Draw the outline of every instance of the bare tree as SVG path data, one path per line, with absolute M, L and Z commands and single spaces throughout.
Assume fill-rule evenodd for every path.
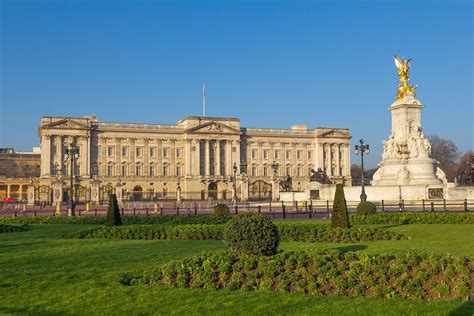
M 447 177 L 449 181 L 453 180 L 456 173 L 457 165 L 460 154 L 458 149 L 455 143 L 451 140 L 442 138 L 436 135 L 426 136 L 432 147 L 431 153 L 431 157 L 439 162 L 439 167 L 445 172 Z

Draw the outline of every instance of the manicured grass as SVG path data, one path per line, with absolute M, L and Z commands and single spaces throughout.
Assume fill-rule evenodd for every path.
M 263 313 L 286 314 L 357 314 L 362 315 L 383 314 L 387 315 L 418 314 L 441 315 L 451 313 L 470 315 L 474 313 L 474 305 L 467 303 L 458 302 L 391 300 L 338 297 L 321 297 L 299 294 L 289 294 L 265 292 L 238 292 L 197 290 L 166 288 L 158 286 L 122 286 L 119 281 L 122 273 L 140 274 L 150 266 L 197 254 L 204 250 L 211 251 L 225 248 L 221 241 L 103 240 L 73 240 L 60 238 L 64 233 L 85 229 L 86 225 L 32 225 L 32 231 L 0 235 L 0 314 L 54 315 L 73 314 L 101 315 L 110 314 L 167 314 L 171 313 L 188 314 L 250 314 Z M 352 244 L 318 243 L 282 243 L 282 249 L 295 249 L 303 247 L 314 247 L 320 249 L 364 250 L 373 253 L 413 250 L 474 256 L 474 225 L 444 225 L 409 225 L 392 227 L 388 229 L 411 236 L 412 240 L 367 242 Z

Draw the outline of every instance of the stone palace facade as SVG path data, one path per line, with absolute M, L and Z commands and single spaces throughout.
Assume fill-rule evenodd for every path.
M 182 200 L 205 200 L 209 198 L 229 200 L 234 196 L 234 185 L 239 200 L 271 199 L 278 181 L 291 175 L 294 190 L 303 189 L 308 183 L 311 169 L 322 168 L 333 182 L 343 182 L 350 186 L 350 131 L 344 128 L 321 128 L 309 129 L 304 125 L 296 125 L 288 129 L 246 128 L 240 126 L 240 120 L 236 118 L 227 118 L 188 116 L 178 121 L 175 125 L 112 123 L 100 122 L 96 116 L 85 116 L 81 118 L 65 117 L 42 117 L 39 129 L 41 145 L 41 170 L 39 196 L 42 201 L 59 202 L 68 200 L 70 181 L 70 162 L 65 160 L 65 151 L 73 142 L 80 149 L 74 168 L 77 195 L 78 201 L 91 201 L 97 203 L 107 199 L 109 193 L 120 191 L 117 195 L 124 200 L 176 199 L 178 190 Z

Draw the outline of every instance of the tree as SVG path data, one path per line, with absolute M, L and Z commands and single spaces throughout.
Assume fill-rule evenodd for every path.
M 108 209 L 106 218 L 105 223 L 108 226 L 117 226 L 122 225 L 121 217 L 117 199 L 116 194 L 111 194 L 109 200 Z
M 331 227 L 349 228 L 350 227 L 348 214 L 347 209 L 346 201 L 342 184 L 336 184 L 336 190 L 333 205 L 331 223 Z
M 439 167 L 445 172 L 448 179 L 450 182 L 454 179 L 456 168 L 455 166 L 460 155 L 457 147 L 455 143 L 451 140 L 442 138 L 436 135 L 432 135 L 430 136 L 426 136 L 431 145 L 431 157 L 439 162 Z

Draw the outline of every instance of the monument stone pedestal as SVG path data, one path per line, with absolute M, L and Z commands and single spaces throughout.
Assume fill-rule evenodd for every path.
M 442 185 L 446 183 L 446 176 L 437 166 L 438 162 L 430 157 L 431 146 L 422 133 L 421 124 L 421 110 L 424 106 L 420 101 L 415 98 L 414 93 L 408 93 L 403 99 L 395 101 L 390 107 L 392 118 L 392 131 L 389 139 L 383 142 L 384 146 L 384 150 L 379 168 L 373 177 L 372 186 L 437 185 Z

